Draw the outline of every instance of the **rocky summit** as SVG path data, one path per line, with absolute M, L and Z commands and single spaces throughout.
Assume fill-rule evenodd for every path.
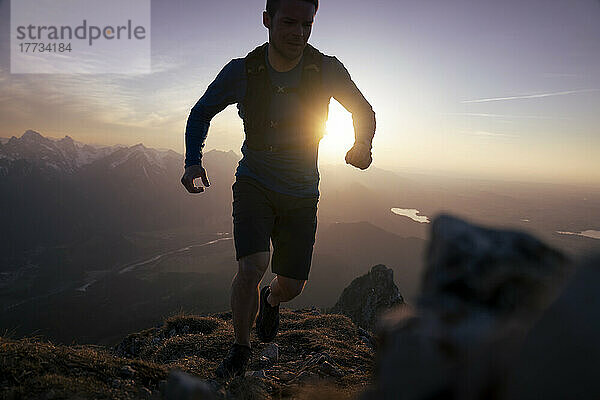
M 282 308 L 280 331 L 274 342 L 266 344 L 258 341 L 253 331 L 251 338 L 253 355 L 249 369 L 244 377 L 237 377 L 229 381 L 219 380 L 213 375 L 217 365 L 226 354 L 233 338 L 233 329 L 230 312 L 202 316 L 182 314 L 169 317 L 161 325 L 128 336 L 113 349 L 96 346 L 60 346 L 31 339 L 14 340 L 7 338 L 0 338 L 3 356 L 0 360 L 1 382 L 0 398 L 15 399 L 83 398 L 106 399 L 229 399 L 312 398 L 328 394 L 326 398 L 350 399 L 355 397 L 369 385 L 372 372 L 374 351 L 357 326 L 346 315 L 326 314 L 315 308 L 294 310 Z
M 347 315 L 356 324 L 362 328 L 372 331 L 376 324 L 376 322 L 382 312 L 395 306 L 404 304 L 404 301 L 393 279 L 393 270 L 381 264 L 374 266 L 368 273 L 353 280 L 349 286 L 345 288 L 335 305 L 328 311 L 332 313 L 337 313 Z

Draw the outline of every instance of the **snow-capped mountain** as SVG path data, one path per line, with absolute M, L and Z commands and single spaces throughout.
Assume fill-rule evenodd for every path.
M 130 147 L 118 149 L 107 157 L 108 166 L 112 169 L 131 163 L 146 164 L 151 167 L 155 167 L 162 170 L 166 170 L 170 158 L 175 158 L 179 159 L 180 157 L 177 153 L 171 150 L 158 150 L 146 147 L 141 143 L 140 143 Z
M 165 172 L 169 166 L 178 163 L 182 164 L 182 156 L 171 150 L 159 150 L 148 148 L 141 143 L 128 147 L 121 145 L 107 146 L 91 145 L 75 141 L 68 135 L 60 139 L 48 138 L 33 130 L 28 130 L 19 138 L 14 136 L 0 144 L 0 175 L 7 175 L 11 162 L 24 160 L 43 171 L 73 173 L 80 171 L 83 167 L 98 163 L 107 169 L 127 169 L 135 171 L 143 171 L 147 176 L 153 170 Z
M 105 156 L 121 148 L 112 146 L 100 147 L 93 147 L 89 145 L 76 142 L 69 136 L 59 139 L 50 139 L 32 130 L 28 130 L 19 138 L 13 136 L 0 146 L 0 159 L 8 161 L 26 160 L 34 165 L 43 169 L 48 169 L 57 171 L 73 173 L 81 167 Z

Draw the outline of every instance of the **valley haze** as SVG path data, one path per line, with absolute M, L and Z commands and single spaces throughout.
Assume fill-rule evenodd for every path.
M 229 286 L 237 269 L 232 237 L 231 204 L 234 173 L 240 155 L 232 151 L 207 151 L 203 160 L 212 183 L 205 193 L 191 197 L 179 183 L 184 155 L 170 150 L 148 148 L 142 142 L 132 146 L 87 144 L 71 137 L 51 138 L 30 129 L 19 136 L 0 140 L 0 193 L 7 207 L 2 207 L 2 269 L 0 273 L 0 326 L 19 335 L 37 334 L 61 342 L 114 344 L 128 333 L 154 324 L 177 310 L 196 313 L 219 312 L 229 308 Z M 285 305 L 289 307 L 331 307 L 345 286 L 375 265 L 384 264 L 394 271 L 394 280 L 407 302 L 413 302 L 419 287 L 429 224 L 415 221 L 414 216 L 430 218 L 447 211 L 478 223 L 529 230 L 571 256 L 600 249 L 600 240 L 580 235 L 566 235 L 558 232 L 582 232 L 600 229 L 600 190 L 577 186 L 453 178 L 393 172 L 374 167 L 362 172 L 345 165 L 321 165 L 321 195 L 318 212 L 319 225 L 309 280 L 303 295 Z M 23 179 L 36 185 L 22 185 Z M 410 216 L 396 214 L 401 209 Z M 264 279 L 273 277 L 269 270 Z

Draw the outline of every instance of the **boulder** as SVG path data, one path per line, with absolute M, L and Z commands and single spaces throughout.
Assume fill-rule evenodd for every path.
M 360 399 L 428 399 L 432 398 L 499 399 L 505 394 L 506 378 L 513 367 L 527 332 L 555 297 L 570 273 L 570 261 L 564 255 L 527 233 L 479 226 L 449 215 L 440 215 L 433 220 L 421 291 L 414 309 L 407 306 L 388 311 L 379 321 L 375 330 L 380 341 L 376 356 L 375 382 Z
M 508 399 L 538 398 L 547 400 L 560 399 L 600 399 L 600 382 L 597 369 L 600 362 L 600 272 L 600 254 L 583 261 L 558 299 L 547 310 L 527 335 L 508 379 Z

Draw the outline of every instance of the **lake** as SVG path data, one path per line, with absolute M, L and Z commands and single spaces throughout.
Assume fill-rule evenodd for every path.
M 395 214 L 405 216 L 410 218 L 416 222 L 423 223 L 430 223 L 430 219 L 426 216 L 422 216 L 418 215 L 420 211 L 416 209 L 391 208 L 391 211 Z
M 585 230 L 587 231 L 577 232 L 557 231 L 556 232 L 560 234 L 567 235 L 573 235 L 585 237 L 595 239 L 600 239 L 600 231 L 594 230 Z

